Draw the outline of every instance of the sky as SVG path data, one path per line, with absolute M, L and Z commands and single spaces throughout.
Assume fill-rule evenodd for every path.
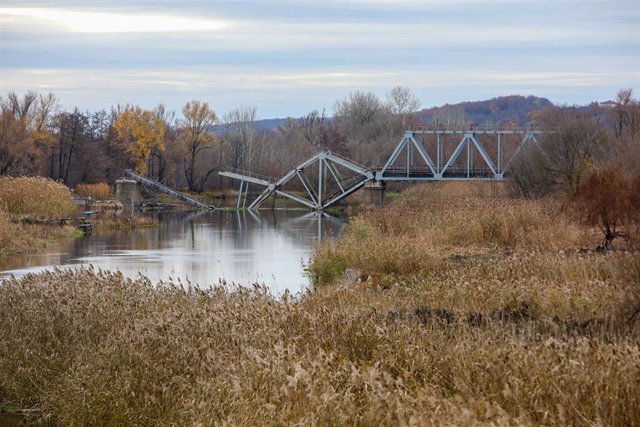
M 515 94 L 543 96 L 557 103 L 579 104 L 612 99 L 620 88 L 631 88 L 640 96 L 640 2 L 636 0 L 271 0 L 111 0 L 21 1 L 0 0 L 0 96 L 12 92 L 54 92 L 66 109 L 96 110 L 127 103 L 150 109 L 161 102 L 178 113 L 188 100 L 206 101 L 220 115 L 238 106 L 256 106 L 259 118 L 298 117 L 316 109 L 332 113 L 335 102 L 356 90 L 374 93 L 382 97 L 395 86 L 409 87 L 425 107 Z

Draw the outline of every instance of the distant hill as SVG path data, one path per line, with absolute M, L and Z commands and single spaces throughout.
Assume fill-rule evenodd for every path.
M 490 125 L 509 125 L 524 126 L 531 120 L 531 113 L 553 105 L 548 99 L 534 96 L 511 95 L 499 97 L 481 101 L 471 101 L 454 104 L 447 104 L 443 106 L 424 109 L 420 112 L 421 119 L 426 123 L 432 123 L 439 119 L 451 118 L 455 121 L 463 117 L 465 122 L 481 126 Z
M 277 130 L 279 125 L 287 127 L 287 118 L 275 118 L 273 119 L 267 119 L 257 120 L 255 123 L 257 129 L 262 130 Z
M 419 116 L 424 123 L 432 123 L 436 117 L 450 116 L 463 117 L 465 122 L 472 123 L 482 126 L 487 125 L 509 125 L 524 126 L 530 121 L 531 113 L 553 105 L 548 99 L 534 96 L 511 95 L 499 97 L 481 101 L 470 101 L 454 104 L 446 104 L 442 106 L 424 109 L 419 112 Z M 276 131 L 279 125 L 287 126 L 287 118 L 259 119 L 254 123 L 259 130 L 270 131 Z

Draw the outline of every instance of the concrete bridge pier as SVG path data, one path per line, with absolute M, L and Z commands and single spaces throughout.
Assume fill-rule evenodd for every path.
M 118 201 L 122 203 L 126 207 L 139 207 L 142 203 L 141 184 L 133 180 L 125 179 L 120 179 L 116 181 L 116 197 Z
M 384 203 L 385 184 L 383 181 L 373 180 L 374 181 L 369 181 L 364 184 L 364 195 L 365 203 L 373 205 L 380 205 Z

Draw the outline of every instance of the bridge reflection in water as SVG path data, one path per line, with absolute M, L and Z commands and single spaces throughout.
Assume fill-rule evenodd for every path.
M 310 212 L 303 210 L 277 209 L 258 211 L 202 211 L 198 212 L 166 211 L 147 214 L 158 221 L 158 226 L 131 230 L 112 230 L 98 229 L 90 236 L 79 239 L 64 239 L 50 244 L 39 253 L 10 257 L 0 257 L 0 278 L 13 275 L 18 277 L 59 267 L 66 268 L 92 267 L 114 271 L 119 270 L 125 276 L 136 280 L 140 273 L 153 281 L 166 280 L 171 277 L 203 286 L 217 283 L 221 278 L 230 283 L 245 285 L 264 283 L 273 293 L 280 293 L 287 289 L 293 292 L 304 290 L 310 283 L 305 275 L 303 263 L 308 262 L 313 247 L 319 239 L 338 238 L 348 220 L 347 216 L 334 216 L 321 212 Z

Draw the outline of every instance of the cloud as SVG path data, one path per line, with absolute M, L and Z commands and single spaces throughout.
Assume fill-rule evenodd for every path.
M 0 16 L 18 18 L 18 23 L 22 25 L 42 21 L 76 33 L 144 33 L 212 31 L 226 28 L 228 24 L 222 21 L 179 16 L 164 14 L 135 14 L 113 13 L 47 8 L 0 8 Z

